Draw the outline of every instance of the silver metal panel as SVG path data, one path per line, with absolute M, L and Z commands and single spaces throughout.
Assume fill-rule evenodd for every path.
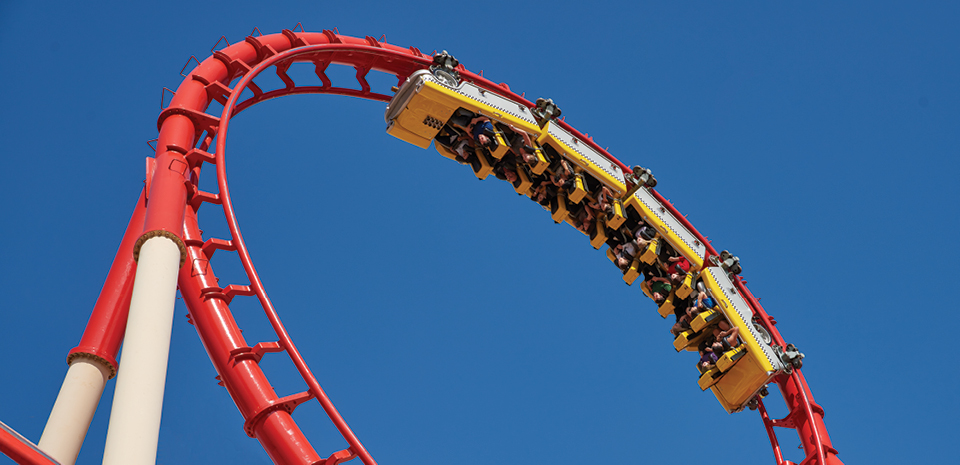
M 386 108 L 384 117 L 386 123 L 390 124 L 407 105 L 414 95 L 418 93 L 425 75 L 432 78 L 432 73 L 428 70 L 419 70 L 410 75 L 388 104 Z
M 764 342 L 759 333 L 754 326 L 752 321 L 753 315 L 751 308 L 740 294 L 723 269 L 719 267 L 707 267 L 702 271 L 710 274 L 713 279 L 717 282 L 727 300 L 732 304 L 734 310 L 740 315 L 751 334 L 758 344 L 763 350 L 765 356 L 776 371 L 781 371 L 785 369 L 785 366 L 770 346 Z
M 694 234 L 690 231 L 664 206 L 649 192 L 647 188 L 639 188 L 633 196 L 645 205 L 660 219 L 664 222 L 671 231 L 703 260 L 706 252 L 706 246 L 698 240 Z
M 529 109 L 524 105 L 490 91 L 481 88 L 470 82 L 463 82 L 456 88 L 448 88 L 466 97 L 494 108 L 504 114 L 508 114 L 536 125 L 537 123 Z M 433 81 L 444 85 L 435 79 Z
M 456 88 L 451 88 L 435 78 L 429 70 L 419 70 L 410 76 L 388 105 L 385 114 L 385 119 L 388 124 L 405 108 L 410 99 L 418 92 L 423 82 L 430 81 L 443 86 L 463 96 L 493 108 L 503 114 L 507 114 L 528 122 L 532 125 L 538 125 L 536 120 L 527 106 L 490 91 L 483 89 L 472 83 L 464 81 Z M 624 183 L 624 177 L 620 167 L 605 157 L 587 144 L 582 142 L 558 125 L 550 123 L 549 130 L 552 135 L 586 159 L 598 169 L 604 171 L 617 180 Z

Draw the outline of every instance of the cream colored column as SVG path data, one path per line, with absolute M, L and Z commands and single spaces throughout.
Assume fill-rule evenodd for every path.
M 159 236 L 148 239 L 140 249 L 132 296 L 105 446 L 103 464 L 108 465 L 146 465 L 155 464 L 166 372 L 180 259 L 180 250 L 175 242 L 165 237 Z
M 73 465 L 77 457 L 111 371 L 105 362 L 78 356 L 70 365 L 62 386 L 37 447 L 63 465 Z

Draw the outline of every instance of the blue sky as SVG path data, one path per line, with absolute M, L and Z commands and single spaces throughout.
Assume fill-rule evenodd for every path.
M 191 55 L 204 59 L 221 34 L 236 43 L 255 27 L 270 34 L 302 22 L 306 31 L 337 28 L 345 35 L 381 37 L 397 45 L 450 51 L 467 67 L 530 97 L 553 97 L 570 123 L 627 163 L 651 167 L 663 192 L 714 244 L 739 256 L 750 288 L 779 323 L 780 332 L 806 354 L 804 370 L 841 458 L 848 464 L 951 461 L 958 374 L 947 362 L 952 340 L 942 330 L 960 322 L 946 302 L 959 290 L 951 271 L 957 261 L 958 191 L 960 100 L 960 6 L 947 2 L 848 2 L 838 5 L 697 2 L 666 6 L 631 2 L 571 2 L 450 5 L 359 3 L 170 2 L 149 4 L 0 3 L 2 135 L 0 277 L 7 368 L 0 378 L 0 420 L 37 442 L 66 370 L 65 355 L 79 340 L 142 184 L 146 141 L 155 137 L 162 87 L 177 88 L 180 70 Z M 693 354 L 675 354 L 667 326 L 637 288 L 624 286 L 616 269 L 573 228 L 553 225 L 547 213 L 499 181 L 477 182 L 470 170 L 384 134 L 383 103 L 328 96 L 300 96 L 266 102 L 233 119 L 228 146 L 228 175 L 240 225 L 269 294 L 319 380 L 361 440 L 380 463 L 450 463 L 595 461 L 601 463 L 661 463 L 720 440 L 734 442 L 739 463 L 773 463 L 768 440 L 756 412 L 727 415 L 711 394 L 698 391 Z M 266 454 L 242 430 L 242 422 L 177 301 L 158 463 L 266 463 Z M 323 457 L 345 446 L 315 402 L 300 407 L 294 417 Z M 109 384 L 77 463 L 100 463 L 114 382 Z M 248 341 L 270 341 L 269 327 L 252 300 L 238 298 L 232 307 Z M 281 396 L 304 390 L 290 362 L 268 354 L 262 365 Z M 234 257 L 219 253 L 214 263 L 222 284 L 246 284 Z M 222 215 L 205 205 L 200 225 L 210 236 L 223 237 Z M 779 437 L 789 459 L 800 461 L 797 436 L 785 429 Z M 773 395 L 766 404 L 779 417 L 786 409 Z

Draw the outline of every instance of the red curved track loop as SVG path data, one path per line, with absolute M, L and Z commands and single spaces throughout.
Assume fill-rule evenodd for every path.
M 414 71 L 428 67 L 433 59 L 414 48 L 407 49 L 380 42 L 369 36 L 364 39 L 343 36 L 327 30 L 320 33 L 297 33 L 286 29 L 280 34 L 253 37 L 215 52 L 187 75 L 167 108 L 160 113 L 157 158 L 164 154 L 185 160 L 189 168 L 182 236 L 187 249 L 187 265 L 180 270 L 179 286 L 191 318 L 221 380 L 241 412 L 247 434 L 258 439 L 274 462 L 286 464 L 336 464 L 358 457 L 367 465 L 376 463 L 337 412 L 291 340 L 260 281 L 238 227 L 226 180 L 225 156 L 226 135 L 231 117 L 255 104 L 279 96 L 314 93 L 346 95 L 387 102 L 392 96 L 372 92 L 364 77 L 372 70 L 396 75 L 399 84 Z M 799 369 L 776 379 L 790 412 L 785 419 L 771 420 L 761 402 L 760 414 L 771 440 L 778 465 L 793 463 L 783 459 L 773 427 L 796 428 L 806 454 L 805 465 L 840 465 L 823 424 L 823 410 L 815 402 Z M 315 397 L 350 446 L 322 459 L 302 434 L 291 416 L 296 406 Z M 234 297 L 256 295 L 279 339 L 250 345 L 244 340 L 228 306 Z M 280 398 L 273 390 L 258 363 L 267 352 L 287 352 L 309 388 L 306 392 Z M 250 283 L 220 287 L 209 261 L 216 250 L 237 251 Z M 222 205 L 232 238 L 228 239 L 203 239 L 197 220 L 197 211 L 203 202 Z M 745 282 L 737 276 L 735 284 L 778 345 L 786 345 L 772 320 L 745 286 Z M 285 73 L 294 62 L 313 63 L 323 86 L 299 86 Z M 361 90 L 334 86 L 324 72 L 330 64 L 354 67 Z M 535 106 L 503 85 L 497 84 L 459 66 L 462 78 L 531 107 Z M 203 162 L 216 164 L 219 193 L 202 192 L 197 187 Z M 253 82 L 255 76 L 272 66 L 286 87 L 265 92 Z M 707 246 L 708 254 L 718 255 L 709 242 L 667 201 L 654 191 L 654 195 Z M 559 124 L 628 172 L 629 168 L 562 120 Z M 220 118 L 204 113 L 214 99 L 224 105 Z M 240 94 L 248 88 L 254 96 L 240 102 Z M 216 138 L 215 154 L 207 151 Z M 229 84 L 239 78 L 233 89 Z

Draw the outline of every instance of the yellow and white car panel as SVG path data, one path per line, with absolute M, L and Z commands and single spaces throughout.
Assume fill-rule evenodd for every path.
M 458 108 L 464 108 L 476 114 L 481 114 L 488 117 L 492 120 L 507 124 L 537 136 L 541 131 L 529 109 L 524 105 L 465 81 L 454 88 L 441 83 L 429 70 L 420 70 L 410 75 L 387 106 L 385 117 L 388 133 L 405 141 L 422 148 L 428 148 L 431 141 Z
M 619 197 L 626 193 L 626 187 L 622 170 L 619 166 L 602 155 L 588 144 L 573 135 L 554 121 L 550 121 L 544 128 L 537 141 L 541 145 L 550 145 L 553 149 L 600 181 L 613 191 L 615 197 Z
M 719 308 L 726 317 L 727 321 L 739 329 L 739 336 L 745 351 L 744 355 L 737 355 L 738 359 L 727 361 L 733 365 L 728 367 L 720 380 L 711 387 L 720 402 L 728 412 L 738 411 L 762 388 L 775 376 L 785 369 L 783 363 L 769 344 L 765 341 L 752 322 L 753 312 L 722 268 L 718 267 L 707 267 L 699 274 L 710 293 L 718 303 Z
M 694 234 L 690 231 L 661 204 L 649 191 L 646 187 L 642 187 L 626 200 L 626 207 L 634 207 L 644 220 L 656 229 L 674 248 L 678 252 L 687 258 L 691 264 L 691 270 L 699 269 L 703 264 L 706 253 L 706 246 L 699 241 Z

